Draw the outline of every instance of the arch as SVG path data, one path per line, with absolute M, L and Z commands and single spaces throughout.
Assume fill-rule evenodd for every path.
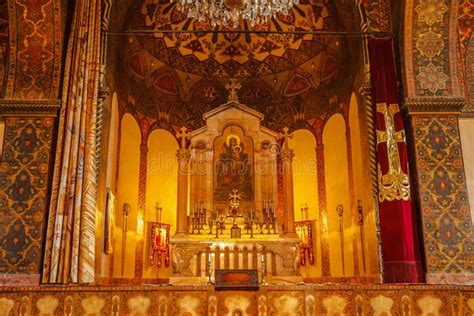
M 330 260 L 331 266 L 331 275 L 336 277 L 353 275 L 353 268 L 352 223 L 350 201 L 349 175 L 348 170 L 346 132 L 346 124 L 342 114 L 338 113 L 331 116 L 328 120 L 323 131 L 324 159 L 325 163 L 328 221 Z M 344 241 L 344 267 L 345 273 L 343 273 L 341 245 L 340 225 L 338 213 L 335 211 L 339 204 L 343 206 Z
M 316 146 L 316 140 L 312 132 L 306 129 L 300 129 L 293 132 L 293 138 L 289 140 L 289 144 L 294 153 L 293 164 L 294 198 L 295 220 L 299 221 L 303 220 L 300 209 L 307 202 L 310 211 L 308 213 L 308 219 L 314 220 L 318 218 L 317 175 L 315 150 Z
M 120 147 L 117 166 L 118 167 L 117 186 L 117 192 L 114 237 L 115 242 L 114 247 L 113 277 L 122 277 L 121 271 L 122 255 L 123 247 L 122 242 L 123 222 L 124 224 L 123 207 L 124 203 L 128 203 L 131 207 L 131 211 L 128 215 L 127 220 L 126 249 L 125 256 L 126 260 L 123 277 L 130 278 L 134 276 L 134 263 L 135 254 L 137 213 L 139 176 L 140 152 L 141 132 L 138 124 L 134 117 L 127 113 L 123 115 L 120 126 Z
M 319 220 L 319 214 L 318 181 L 317 173 L 316 148 L 316 140 L 314 135 L 309 129 L 300 129 L 293 132 L 293 138 L 289 140 L 289 144 L 294 153 L 293 164 L 293 183 L 294 199 L 295 221 L 299 221 L 304 220 L 301 209 L 308 206 L 308 216 L 305 220 Z M 305 277 L 312 278 L 321 276 L 321 251 L 315 251 L 315 263 L 313 266 L 306 264 L 304 268 Z M 316 242 L 313 246 L 315 250 L 320 248 L 320 236 L 315 238 Z
M 354 198 L 357 206 L 360 199 L 363 213 L 364 232 L 364 244 L 361 243 L 359 227 L 354 227 L 357 231 L 355 232 L 356 238 L 360 273 L 363 274 L 365 269 L 365 274 L 373 274 L 378 273 L 378 261 L 376 232 L 374 203 L 371 187 L 372 186 L 370 170 L 371 168 L 370 163 L 368 138 L 363 127 L 365 114 L 365 109 L 359 106 L 358 95 L 352 92 L 349 109 L 349 121 L 350 135 L 352 154 L 352 162 L 354 182 Z M 358 221 L 357 216 L 354 220 Z M 361 247 L 364 247 L 363 253 Z
M 159 221 L 156 207 L 158 202 L 162 208 L 161 222 L 166 223 L 171 225 L 171 234 L 173 235 L 176 230 L 177 208 L 177 196 L 178 166 L 176 157 L 176 153 L 178 149 L 178 144 L 175 137 L 169 131 L 162 129 L 155 129 L 149 135 L 147 141 L 148 152 L 147 153 L 147 167 L 146 200 L 146 206 L 145 223 Z M 163 277 L 162 273 L 164 268 L 150 267 L 148 260 L 144 260 L 144 265 L 143 278 L 154 278 Z M 149 248 L 149 239 L 145 237 L 145 251 L 148 252 Z M 147 224 L 145 236 L 149 236 L 150 226 Z M 145 258 L 149 257 L 147 252 Z

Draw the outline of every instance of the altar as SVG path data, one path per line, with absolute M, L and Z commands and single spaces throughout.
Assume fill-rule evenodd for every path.
M 262 114 L 240 103 L 232 92 L 229 102 L 203 115 L 206 125 L 197 130 L 190 132 L 183 128 L 176 134 L 181 143 L 178 152 L 178 191 L 177 230 L 175 235 L 171 237 L 171 262 L 173 270 L 169 283 L 180 284 L 191 284 L 212 283 L 214 272 L 220 269 L 253 269 L 258 271 L 260 282 L 271 281 L 275 283 L 298 283 L 303 281 L 300 270 L 299 246 L 300 240 L 295 231 L 291 166 L 292 152 L 288 145 L 288 140 L 291 136 L 287 128 L 281 132 L 273 131 L 261 125 L 263 118 Z M 278 186 L 283 186 L 283 191 L 279 194 Z

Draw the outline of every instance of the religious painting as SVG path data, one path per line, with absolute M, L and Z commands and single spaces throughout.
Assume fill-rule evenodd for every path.
M 161 267 L 163 262 L 165 267 L 169 267 L 170 261 L 170 226 L 171 225 L 157 222 L 151 222 L 150 248 L 150 266 L 156 265 L 157 267 Z
M 254 169 L 253 165 L 254 155 L 254 148 L 252 139 L 244 134 L 244 131 L 238 125 L 231 125 L 224 129 L 223 134 L 215 140 L 214 147 L 214 164 L 215 168 L 214 183 L 214 202 L 224 202 L 228 204 L 229 194 L 236 190 L 241 194 L 241 202 L 245 204 L 245 202 L 253 202 L 254 198 Z

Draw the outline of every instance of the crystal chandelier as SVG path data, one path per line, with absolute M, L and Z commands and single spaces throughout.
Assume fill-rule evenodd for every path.
M 266 23 L 270 18 L 278 13 L 287 15 L 294 4 L 299 3 L 299 0 L 175 0 L 178 4 L 178 9 L 187 14 L 188 18 L 196 19 L 201 22 L 208 19 L 213 27 L 218 26 L 230 26 L 234 28 L 238 27 L 240 18 L 250 21 L 252 27 L 256 24 Z

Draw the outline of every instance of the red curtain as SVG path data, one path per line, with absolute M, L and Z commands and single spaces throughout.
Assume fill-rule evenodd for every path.
M 415 211 L 412 207 L 411 198 L 411 188 L 409 180 L 408 160 L 403 121 L 399 106 L 399 94 L 391 39 L 374 39 L 369 39 L 369 48 L 371 68 L 371 79 L 373 103 L 377 144 L 376 148 L 378 168 L 379 209 L 384 275 L 384 282 L 391 283 L 419 283 L 423 281 L 423 271 L 415 221 Z

